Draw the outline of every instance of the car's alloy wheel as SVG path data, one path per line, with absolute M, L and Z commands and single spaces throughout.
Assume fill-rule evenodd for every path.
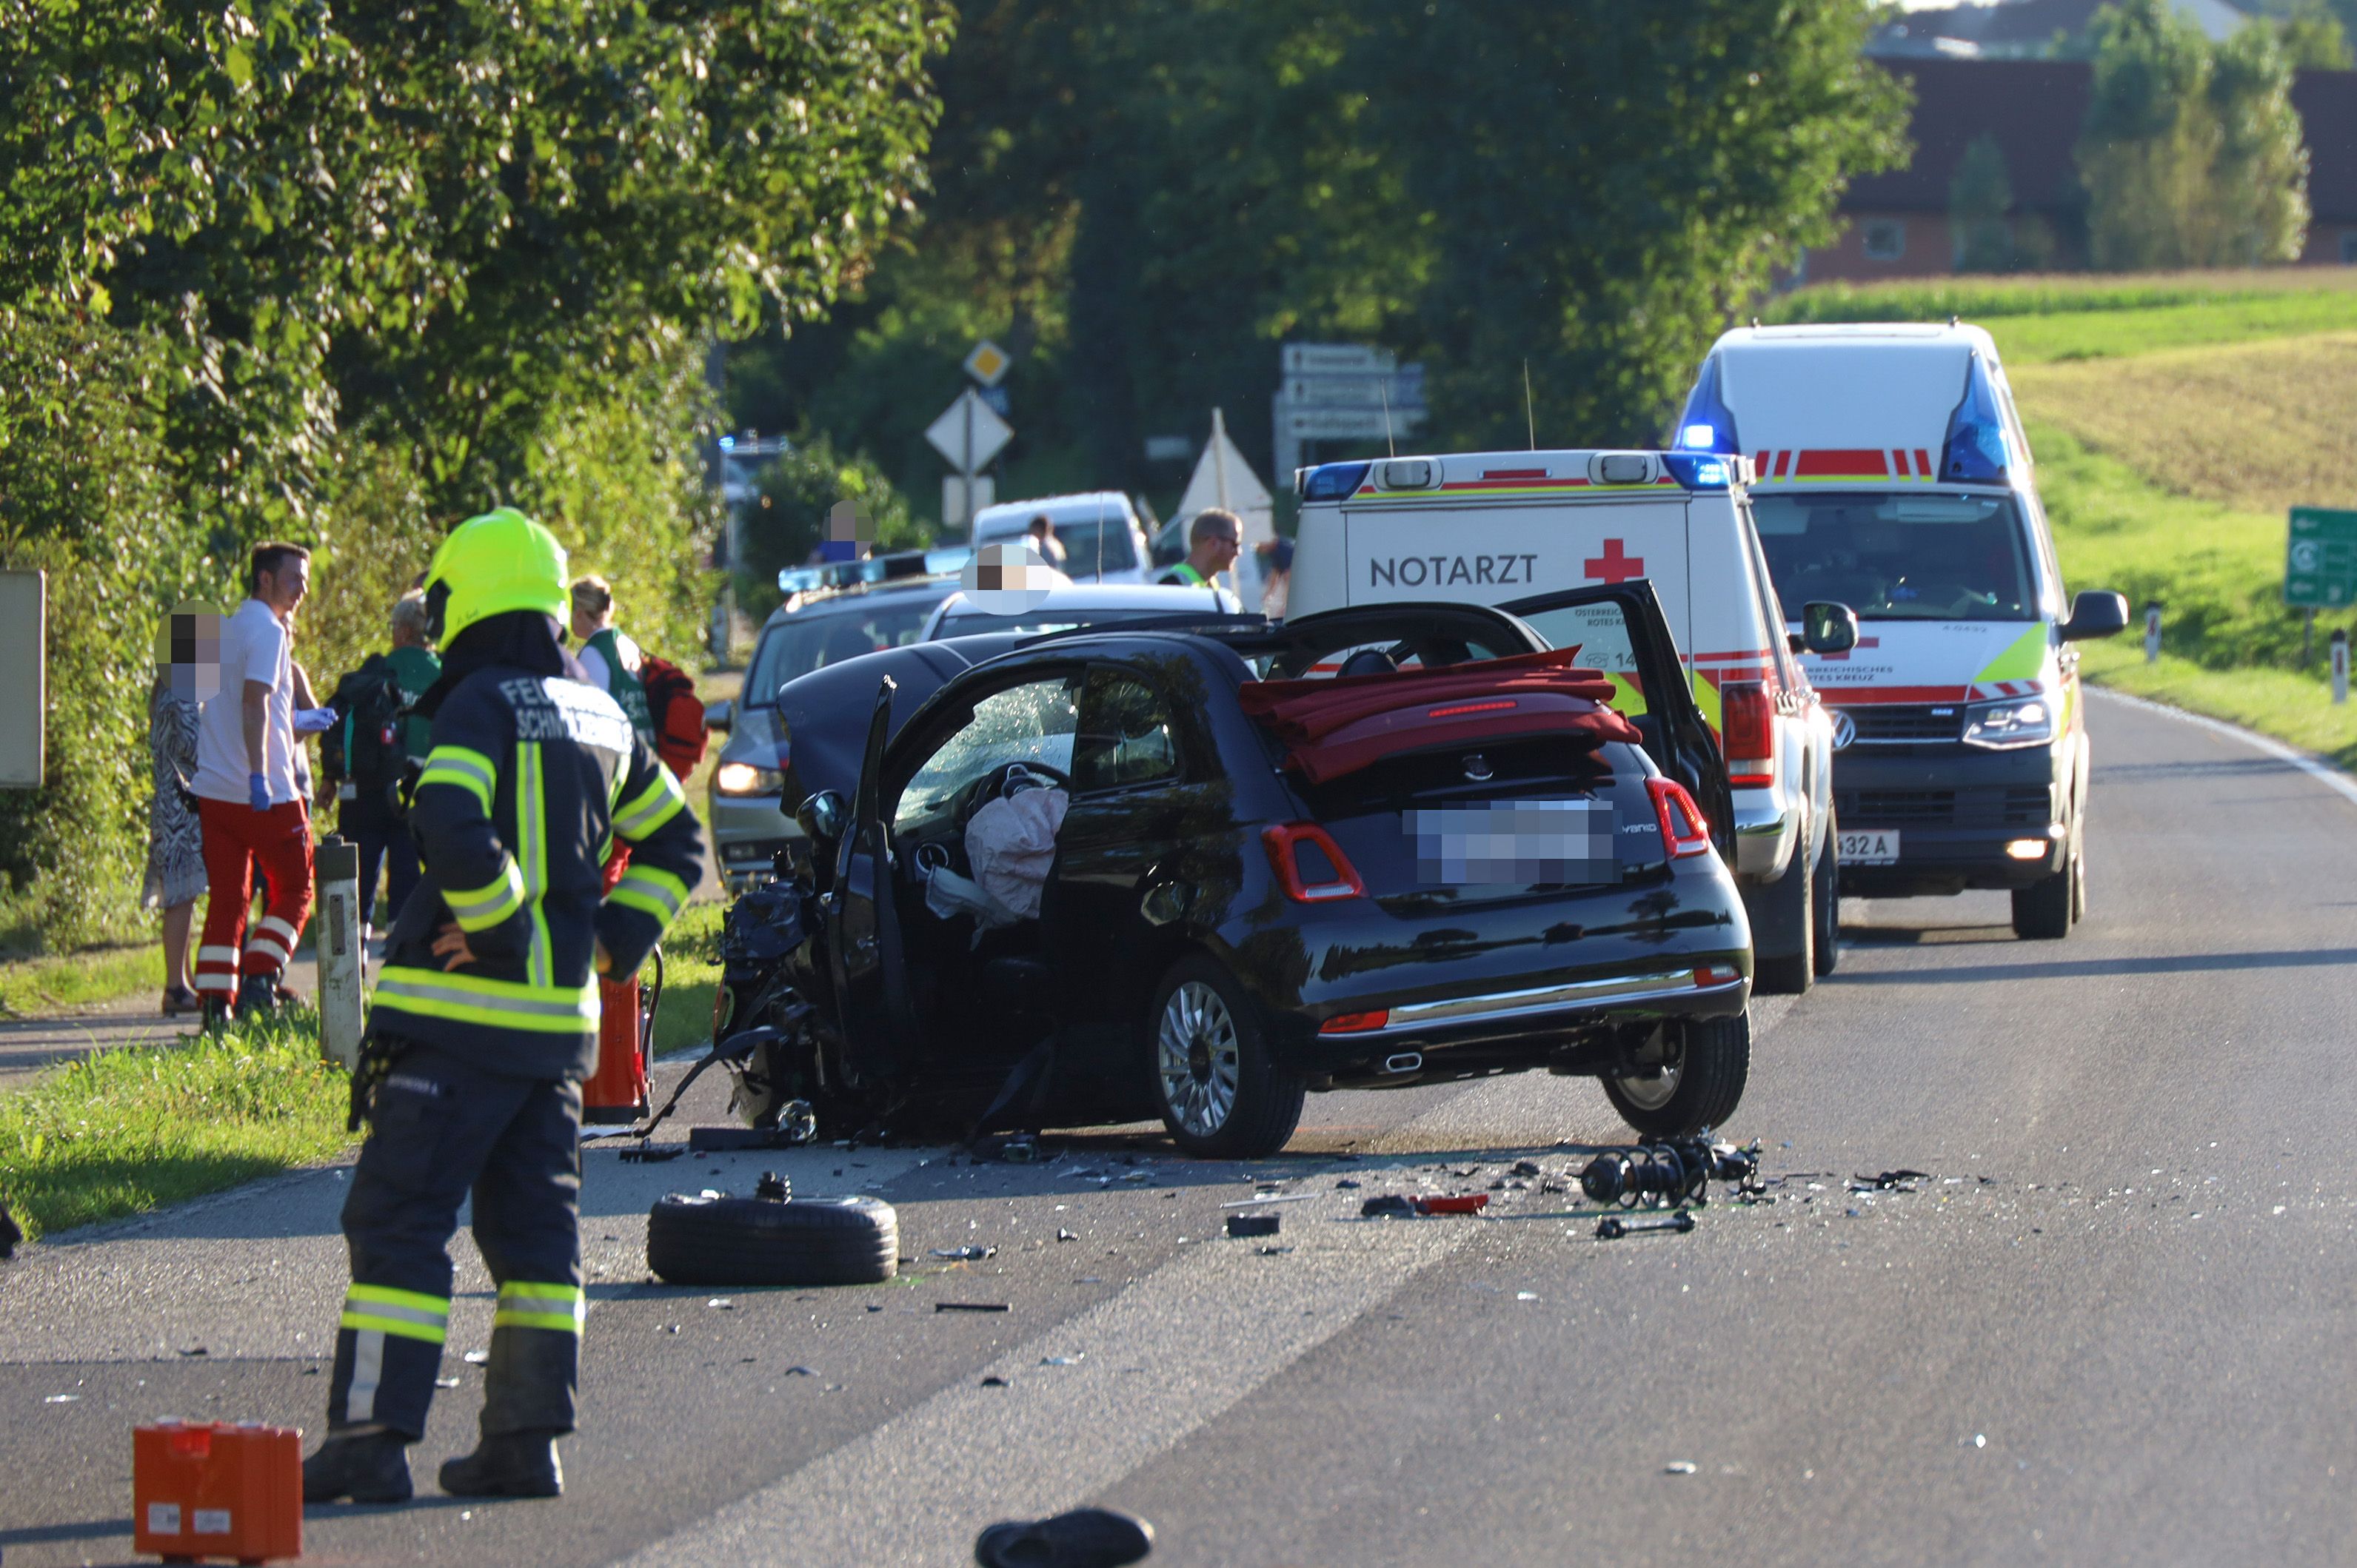
M 1683 1041 L 1670 1045 L 1668 1057 L 1657 1074 L 1623 1076 L 1612 1080 L 1620 1096 L 1638 1110 L 1658 1112 L 1675 1098 L 1682 1075 L 1684 1054 Z
M 1175 1142 L 1189 1154 L 1211 1158 L 1262 1158 L 1282 1150 L 1297 1127 L 1308 1092 L 1304 1075 L 1277 1065 L 1251 993 L 1215 959 L 1199 952 L 1179 960 L 1166 972 L 1155 990 L 1143 1031 L 1156 1102 Z
M 1604 1078 L 1602 1086 L 1614 1107 L 1631 1128 L 1646 1137 L 1682 1137 L 1724 1127 L 1739 1104 L 1748 1078 L 1750 1034 L 1748 1013 L 1727 1018 L 1688 1020 L 1664 1026 L 1664 1065 L 1659 1075 L 1631 1075 Z
M 1181 1131 L 1200 1138 L 1213 1138 L 1224 1128 L 1234 1109 L 1240 1073 L 1236 1021 L 1220 994 L 1202 981 L 1183 981 L 1165 1002 L 1157 1031 L 1157 1067 L 1162 1079 L 1164 1101 Z

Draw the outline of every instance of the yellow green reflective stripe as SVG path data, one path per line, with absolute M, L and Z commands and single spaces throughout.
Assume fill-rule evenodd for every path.
M 614 832 L 626 840 L 640 841 L 655 832 L 686 806 L 685 798 L 667 768 L 656 765 L 654 780 L 645 790 L 619 809 L 612 823 Z
M 517 746 L 519 775 L 515 800 L 523 865 L 523 886 L 531 905 L 531 929 L 526 960 L 526 976 L 533 984 L 544 987 L 553 984 L 553 962 L 549 933 L 542 901 L 547 889 L 546 810 L 543 751 L 539 742 L 524 742 Z
M 493 1321 L 494 1327 L 525 1327 L 579 1334 L 586 1316 L 586 1298 L 580 1287 L 556 1283 L 510 1282 L 500 1287 Z
M 358 1331 L 372 1330 L 440 1345 L 447 1342 L 448 1299 L 356 1283 L 350 1287 L 339 1326 Z
M 1706 721 L 1716 736 L 1722 730 L 1722 704 L 1718 688 L 1699 671 L 1694 671 L 1690 682 L 1694 695 Z
M 509 918 L 522 905 L 525 886 L 520 870 L 511 858 L 503 859 L 500 875 L 481 888 L 468 891 L 444 889 L 444 898 L 462 929 L 470 933 L 486 929 Z
M 1616 693 L 1611 704 L 1614 709 L 1625 716 L 1631 716 L 1647 713 L 1649 709 L 1641 690 L 1627 675 L 1608 672 L 1606 678 L 1613 686 Z
M 666 928 L 677 918 L 688 899 L 688 887 L 679 876 L 658 868 L 633 864 L 627 869 L 608 900 L 640 909 L 653 916 Z
M 388 964 L 381 974 L 371 1001 L 375 1006 L 420 1016 L 536 1032 L 569 1034 L 596 1030 L 600 1015 L 597 989 L 594 982 L 576 988 L 546 986 Z
M 425 761 L 417 781 L 420 789 L 431 784 L 445 784 L 466 789 L 477 798 L 487 816 L 490 814 L 498 771 L 491 759 L 467 747 L 447 745 L 435 747 Z
M 1974 677 L 1975 682 L 1991 682 L 2036 679 L 2041 674 L 2046 661 L 2050 633 L 2044 622 L 2034 622 Z

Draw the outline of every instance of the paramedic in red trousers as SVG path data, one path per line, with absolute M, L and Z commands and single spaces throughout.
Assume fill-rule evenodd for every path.
M 324 729 L 333 715 L 296 712 L 287 622 L 308 591 L 309 553 L 298 545 L 273 542 L 256 546 L 249 558 L 249 596 L 221 626 L 221 690 L 201 706 L 195 781 L 209 896 L 196 967 L 196 983 L 208 1023 L 221 1023 L 231 1014 L 264 1014 L 277 1006 L 277 983 L 310 911 L 314 875 L 307 804 L 297 776 L 298 734 Z M 249 934 L 246 924 L 257 874 L 267 886 L 264 916 Z
M 592 1069 L 599 1034 L 598 976 L 629 977 L 683 907 L 703 871 L 703 832 L 677 782 L 559 641 L 567 601 L 565 553 L 548 531 L 508 508 L 464 522 L 437 549 L 425 587 L 431 633 L 443 646 L 442 673 L 414 710 L 432 718 L 432 743 L 409 809 L 425 875 L 391 929 L 352 1101 L 371 1123 L 342 1214 L 352 1273 L 337 1337 L 326 1443 L 305 1463 L 306 1501 L 394 1502 L 412 1495 L 406 1449 L 423 1435 L 447 1334 L 453 1272 L 447 1247 L 471 1193 L 473 1238 L 497 1289 L 477 1450 L 440 1467 L 441 1490 L 455 1496 L 556 1496 L 563 1487 L 554 1441 L 575 1427 L 580 1335 L 586 1314 L 578 1231 L 580 1082 Z M 614 840 L 634 846 L 632 865 L 602 898 L 599 872 Z

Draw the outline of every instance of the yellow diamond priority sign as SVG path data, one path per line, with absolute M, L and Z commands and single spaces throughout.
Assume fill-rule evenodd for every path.
M 1012 357 L 993 342 L 985 339 L 977 344 L 963 362 L 963 370 L 985 388 L 995 387 L 1002 381 L 1011 367 Z

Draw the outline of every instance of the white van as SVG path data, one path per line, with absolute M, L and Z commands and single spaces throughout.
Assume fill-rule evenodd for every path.
M 1035 517 L 1045 514 L 1066 555 L 1060 568 L 1075 583 L 1152 583 L 1153 576 L 1146 532 L 1128 496 L 1109 490 L 998 503 L 983 508 L 975 515 L 970 541 L 974 547 L 1020 538 Z
M 1493 605 L 1521 616 L 1555 646 L 1581 645 L 1581 660 L 1614 677 L 1631 718 L 1646 712 L 1627 639 L 1602 630 L 1620 621 L 1548 602 L 1586 585 L 1649 580 L 1686 668 L 1695 698 L 1727 757 L 1737 875 L 1751 920 L 1758 990 L 1797 993 L 1836 962 L 1838 867 L 1830 792 L 1831 727 L 1797 661 L 1749 520 L 1741 457 L 1637 451 L 1561 450 L 1444 455 L 1321 465 L 1296 476 L 1301 507 L 1288 616 L 1390 600 L 1445 600 Z M 1835 606 L 1803 612 L 1816 647 L 1841 648 L 1853 632 Z
M 1861 622 L 1855 650 L 1805 660 L 1808 675 L 1833 715 L 1844 885 L 1861 897 L 1953 894 L 1968 887 L 2010 889 L 2014 929 L 2024 938 L 2061 939 L 2084 910 L 2083 843 L 2090 757 L 2073 640 L 2114 634 L 2126 625 L 2126 601 L 2115 592 L 2066 593 L 2034 481 L 2030 455 L 1993 340 L 1981 328 L 1954 323 L 1750 328 L 1726 332 L 1705 360 L 1676 431 L 1681 449 L 1748 455 L 1755 473 L 1751 512 L 1783 602 L 1823 600 L 1848 605 Z

